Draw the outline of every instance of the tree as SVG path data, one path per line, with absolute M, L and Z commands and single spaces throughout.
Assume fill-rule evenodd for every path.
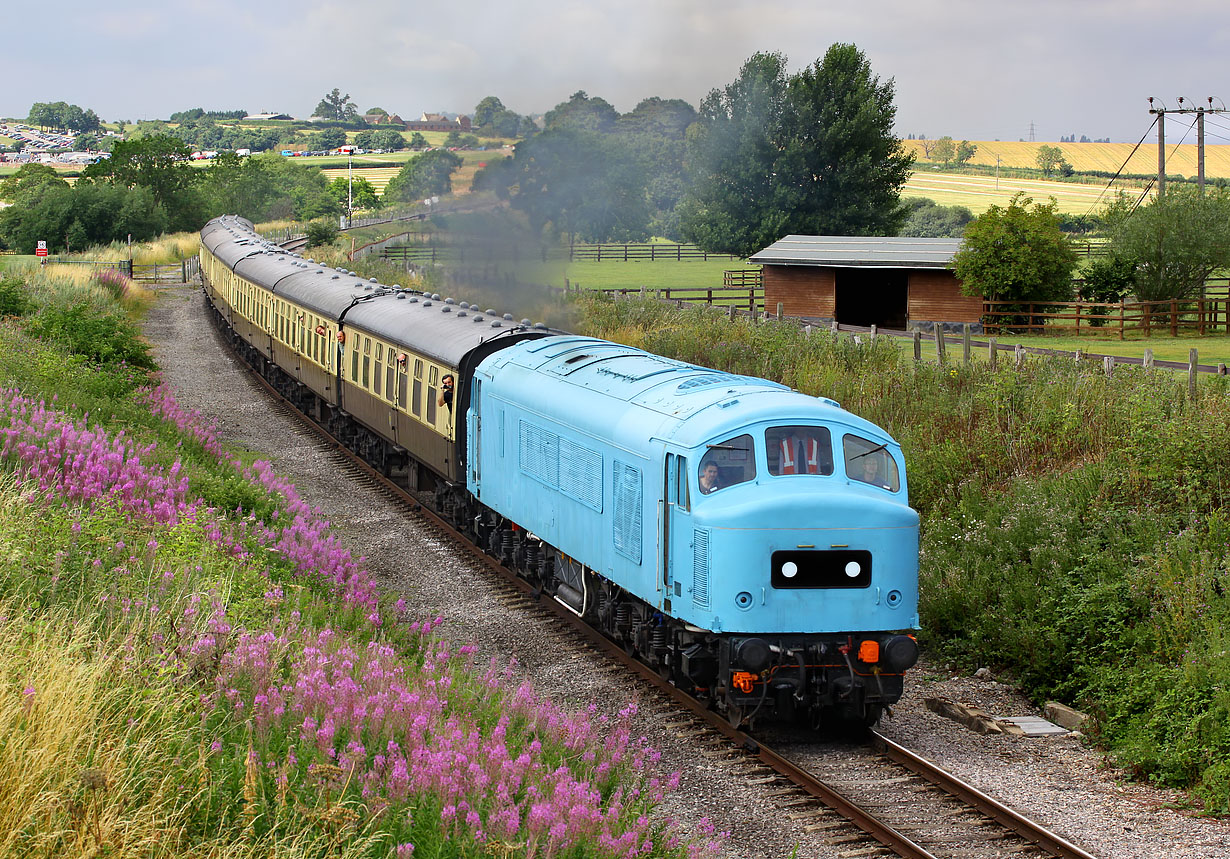
M 545 130 L 569 130 L 596 132 L 607 132 L 612 131 L 620 115 L 610 104 L 600 97 L 589 97 L 585 91 L 577 91 L 565 102 L 559 104 L 545 115 Z
M 375 137 L 375 132 L 369 129 L 358 132 L 355 136 L 352 142 L 356 147 L 364 149 L 371 149 L 376 148 L 374 143 Z
M 362 177 L 351 180 L 344 176 L 339 176 L 331 181 L 328 186 L 330 194 L 337 200 L 339 205 L 344 209 L 349 199 L 354 210 L 365 209 L 380 209 L 383 204 L 373 185 L 367 179 Z
M 451 191 L 451 174 L 463 164 L 462 158 L 455 153 L 444 150 L 434 150 L 422 154 L 412 159 L 389 181 L 384 193 L 385 203 L 413 202 L 436 195 L 446 194 Z
M 255 222 L 284 218 L 306 221 L 313 218 L 337 215 L 341 210 L 336 197 L 329 192 L 328 182 L 319 169 L 300 163 L 300 159 L 288 159 L 272 153 L 241 158 L 232 153 L 223 153 L 203 171 L 201 190 L 209 215 L 238 214 Z
M 957 165 L 964 166 L 973 158 L 977 151 L 977 146 L 971 143 L 967 140 L 963 140 L 957 145 L 953 160 Z
M 932 146 L 927 154 L 930 160 L 940 162 L 946 165 L 952 163 L 956 156 L 956 145 L 952 138 L 947 135 L 938 139 Z
M 345 131 L 337 127 L 323 129 L 308 136 L 307 143 L 310 150 L 317 151 L 327 151 L 339 148 L 347 143 L 347 137 Z
M 914 159 L 891 132 L 895 114 L 893 81 L 882 82 L 874 76 L 864 55 L 853 45 L 833 44 L 822 58 L 789 79 L 784 72 L 785 58 L 780 54 L 756 54 L 745 64 L 738 79 L 722 91 L 714 91 L 702 102 L 699 120 L 688 131 L 690 186 L 681 205 L 680 223 L 685 236 L 710 251 L 748 255 L 791 233 L 822 235 L 895 235 L 906 216 L 899 195 Z
M 396 151 L 403 150 L 407 148 L 405 137 L 401 132 L 391 128 L 387 128 L 375 132 L 373 139 L 374 147 L 388 151 Z
M 921 198 L 909 198 L 902 201 L 909 213 L 906 222 L 898 234 L 902 236 L 921 237 L 962 237 L 966 226 L 974 219 L 972 212 L 964 206 L 942 206 L 929 199 Z
M 1036 156 L 1036 164 L 1045 176 L 1059 175 L 1070 176 L 1073 171 L 1070 164 L 1065 160 L 1062 148 L 1045 145 L 1039 146 Z
M 1230 193 L 1221 188 L 1206 189 L 1204 196 L 1191 186 L 1174 185 L 1147 205 L 1132 212 L 1125 200 L 1109 207 L 1104 217 L 1108 221 L 1113 256 L 1134 262 L 1135 271 L 1134 292 L 1141 301 L 1162 301 L 1189 297 L 1200 292 L 1205 282 L 1215 271 L 1230 266 Z
M 525 213 L 535 232 L 565 235 L 570 241 L 641 240 L 647 237 L 648 214 L 644 169 L 619 138 L 590 132 L 567 129 L 544 132 L 518 145 L 513 157 L 491 166 L 476 177 L 475 189 L 493 189 L 516 209 Z
M 166 212 L 147 187 L 83 181 L 72 187 L 48 184 L 38 193 L 21 198 L 20 202 L 0 211 L 0 236 L 6 244 L 23 253 L 33 253 L 38 241 L 46 241 L 53 253 L 69 247 L 80 250 L 91 244 L 103 245 L 123 239 L 130 234 L 137 240 L 144 241 L 167 231 L 169 222 Z
M 415 131 L 411 136 L 408 146 L 408 148 L 418 150 L 424 149 L 429 146 L 428 142 L 422 133 Z
M 47 165 L 32 162 L 24 164 L 14 173 L 0 180 L 0 199 L 15 204 L 28 203 L 34 197 L 51 187 L 68 187 L 68 183 L 63 179 L 55 169 Z
M 161 206 L 170 218 L 170 227 L 175 230 L 196 230 L 203 221 L 203 214 L 195 187 L 201 175 L 191 167 L 189 159 L 191 150 L 179 139 L 164 134 L 116 143 L 110 157 L 88 165 L 83 172 L 83 179 L 109 182 L 126 187 L 144 187 L 149 189 L 156 204 Z
M 330 92 L 326 94 L 315 108 L 314 115 L 327 119 L 345 122 L 353 121 L 358 118 L 358 111 L 357 106 L 351 99 L 349 94 L 342 95 L 337 87 Z
M 472 119 L 473 126 L 476 130 L 492 126 L 496 115 L 507 110 L 500 99 L 494 96 L 487 96 L 481 100 L 475 108 Z
M 1072 274 L 1078 262 L 1078 257 L 1059 227 L 1060 221 L 1054 199 L 1048 204 L 1034 204 L 1031 211 L 1032 199 L 1019 191 L 1005 208 L 994 205 L 966 227 L 961 249 L 954 255 L 951 266 L 966 295 L 980 296 L 989 301 L 1017 301 L 1025 303 L 1040 303 L 1071 300 L 1073 292 Z

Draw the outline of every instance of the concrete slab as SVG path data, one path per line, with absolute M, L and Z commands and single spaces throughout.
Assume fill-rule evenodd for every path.
M 997 717 L 998 721 L 1005 722 L 1017 726 L 1026 737 L 1042 737 L 1063 735 L 1068 734 L 1069 730 L 1037 716 L 1013 716 L 1011 717 Z

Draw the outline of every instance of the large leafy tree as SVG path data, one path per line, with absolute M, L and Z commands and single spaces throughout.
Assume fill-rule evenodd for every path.
M 688 130 L 689 187 L 679 207 L 682 235 L 708 250 L 748 255 L 784 235 L 785 217 L 774 207 L 775 163 L 781 148 L 780 125 L 786 99 L 787 81 L 784 55 L 777 53 L 757 53 L 745 62 L 737 79 L 721 90 L 714 90 L 700 103 L 700 119 Z
M 91 164 L 82 172 L 86 180 L 105 181 L 126 187 L 144 187 L 150 190 L 153 200 L 167 212 L 172 230 L 195 230 L 203 223 L 203 213 L 195 187 L 201 174 L 192 168 L 189 159 L 191 149 L 182 141 L 169 135 L 156 135 L 115 144 L 110 157 Z
M 585 91 L 577 91 L 565 102 L 559 104 L 544 115 L 544 129 L 553 131 L 568 130 L 587 132 L 608 132 L 613 130 L 619 117 L 618 111 L 601 97 L 589 97 Z
M 339 88 L 334 88 L 331 92 L 326 94 L 315 108 L 314 115 L 327 119 L 346 122 L 356 121 L 359 117 L 357 105 L 351 99 L 350 94 L 342 95 Z
M 1173 185 L 1146 206 L 1133 210 L 1123 199 L 1109 207 L 1104 216 L 1110 229 L 1112 254 L 1115 258 L 1133 264 L 1135 273 L 1133 291 L 1143 301 L 1160 301 L 1190 297 L 1200 292 L 1205 282 L 1214 272 L 1230 266 L 1230 194 L 1224 188 L 1212 188 L 1202 195 L 1193 186 Z
M 681 206 L 681 226 L 685 236 L 708 250 L 748 255 L 790 233 L 829 235 L 893 235 L 906 218 L 899 195 L 912 165 L 912 156 L 891 132 L 896 113 L 893 81 L 880 82 L 863 54 L 852 44 L 833 44 L 822 58 L 793 76 L 786 76 L 784 56 L 779 53 L 757 53 L 745 63 L 736 81 L 721 90 L 715 90 L 701 103 L 700 118 L 689 132 L 690 185 Z
M 39 192 L 22 198 L 19 202 L 0 212 L 0 233 L 5 243 L 23 253 L 33 253 L 38 241 L 46 241 L 53 253 L 65 249 L 80 250 L 91 244 L 105 244 L 125 239 L 130 233 L 136 241 L 154 238 L 168 229 L 169 223 L 165 209 L 154 200 L 149 188 L 138 186 L 129 188 L 117 184 L 81 182 L 73 187 L 62 184 L 45 184 Z
M 445 194 L 451 191 L 451 174 L 462 165 L 463 159 L 455 153 L 444 150 L 431 150 L 411 159 L 389 182 L 384 192 L 385 203 L 414 202 L 435 195 Z
M 637 240 L 646 238 L 649 214 L 646 202 L 644 168 L 620 138 L 589 132 L 566 129 L 544 132 L 518 145 L 513 158 L 504 160 L 476 178 L 476 190 L 491 188 L 526 215 L 535 232 L 568 236 L 569 240 Z
M 951 266 L 967 295 L 980 295 L 988 301 L 1010 301 L 1041 303 L 1071 300 L 1073 293 L 1073 274 L 1079 259 L 1061 228 L 1054 199 L 1048 204 L 1033 204 L 1033 199 L 1018 192 L 1006 207 L 994 205 L 966 227 L 961 248 L 954 256 Z
M 231 153 L 223 153 L 203 171 L 201 190 L 209 215 L 238 214 L 254 221 L 288 218 L 305 221 L 313 218 L 338 214 L 341 210 L 335 195 L 330 192 L 327 181 L 320 170 L 274 154 L 267 154 L 241 158 Z
M 349 201 L 354 210 L 367 209 L 379 209 L 383 205 L 380 197 L 370 181 L 362 177 L 351 179 L 345 176 L 338 176 L 328 184 L 329 193 L 344 210 Z
M 51 103 L 33 103 L 26 121 L 31 125 L 36 125 L 42 128 L 57 130 L 69 130 L 81 133 L 95 132 L 101 128 L 101 121 L 93 110 L 80 108 L 80 106 L 59 101 Z

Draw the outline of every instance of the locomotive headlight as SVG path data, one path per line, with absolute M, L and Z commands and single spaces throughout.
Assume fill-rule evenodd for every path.
M 857 578 L 862 571 L 861 565 L 856 561 L 850 561 L 844 566 L 844 571 L 847 577 L 852 578 Z
M 796 576 L 798 572 L 798 565 L 792 561 L 786 561 L 781 568 L 781 574 L 786 578 L 792 578 Z
M 910 635 L 895 635 L 887 640 L 881 648 L 881 654 L 882 662 L 889 671 L 896 673 L 902 672 L 916 664 L 919 654 L 917 643 Z

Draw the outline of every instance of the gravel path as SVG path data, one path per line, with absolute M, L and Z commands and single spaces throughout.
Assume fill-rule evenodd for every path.
M 575 709 L 595 704 L 600 712 L 617 711 L 637 695 L 636 683 L 618 672 L 595 670 L 583 654 L 561 640 L 544 620 L 497 595 L 497 589 L 452 547 L 424 532 L 406 513 L 376 493 L 334 477 L 336 460 L 306 429 L 272 411 L 266 397 L 224 350 L 209 320 L 199 287 L 163 288 L 143 327 L 166 378 L 182 404 L 216 423 L 224 443 L 261 453 L 312 503 L 325 510 L 335 529 L 366 562 L 386 590 L 398 592 L 419 616 L 443 616 L 443 634 L 477 645 L 482 658 L 516 659 L 518 673 L 549 698 Z M 1171 808 L 1184 798 L 1128 782 L 1076 737 L 1029 739 L 977 734 L 924 708 L 923 698 L 940 695 L 1003 716 L 1038 715 L 1038 711 L 1009 687 L 992 680 L 950 676 L 942 667 L 923 664 L 907 679 L 907 696 L 880 727 L 886 735 L 1104 859 L 1210 859 L 1230 856 L 1230 824 L 1197 818 Z M 821 833 L 807 833 L 761 787 L 747 783 L 738 766 L 702 755 L 644 701 L 637 726 L 661 753 L 664 772 L 681 772 L 680 789 L 669 795 L 661 810 L 690 830 L 707 817 L 719 831 L 731 832 L 724 855 L 752 859 L 792 856 L 840 857 L 843 848 L 825 843 Z

